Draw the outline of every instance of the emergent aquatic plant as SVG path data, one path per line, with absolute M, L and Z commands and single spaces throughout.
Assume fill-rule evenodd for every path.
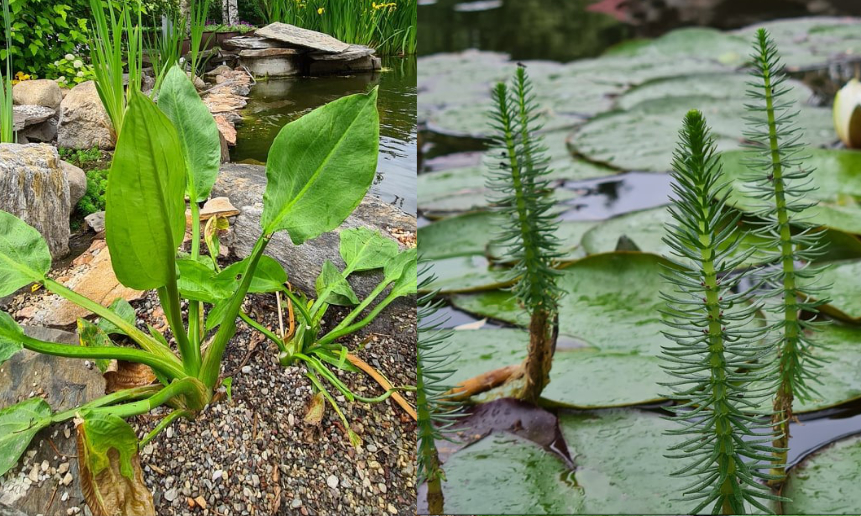
M 549 198 L 548 175 L 548 163 L 536 121 L 536 106 L 525 68 L 518 67 L 510 91 L 504 82 L 497 84 L 493 91 L 493 110 L 491 114 L 495 133 L 494 146 L 499 151 L 491 152 L 492 170 L 488 185 L 493 192 L 492 205 L 502 219 L 502 232 L 495 241 L 506 250 L 507 257 L 517 262 L 511 273 L 516 279 L 512 289 L 514 295 L 530 314 L 530 340 L 527 357 L 523 365 L 524 385 L 519 398 L 536 403 L 548 382 L 555 345 L 555 328 L 557 324 L 557 303 L 561 293 L 556 284 L 558 273 L 552 266 L 558 255 L 558 243 L 554 234 L 558 224 L 551 211 L 553 204 Z
M 111 122 L 111 127 L 115 140 L 119 138 L 129 99 L 134 92 L 140 91 L 142 68 L 142 42 L 140 9 L 134 9 L 137 13 L 137 23 L 134 25 L 130 7 L 124 3 L 121 13 L 117 14 L 111 1 L 105 7 L 102 0 L 90 0 L 93 35 L 89 41 L 90 55 L 98 94 Z M 124 73 L 126 64 L 128 68 L 127 88 L 124 84 Z
M 78 436 L 78 453 L 85 496 L 94 514 L 155 514 L 152 498 L 142 483 L 135 432 L 123 419 L 167 405 L 173 409 L 143 440 L 148 442 L 178 417 L 192 418 L 210 402 L 219 383 L 221 360 L 234 333 L 246 293 L 277 290 L 287 277 L 276 261 L 263 254 L 274 233 L 286 230 L 297 245 L 338 227 L 360 202 L 375 178 L 379 136 L 376 91 L 345 97 L 315 110 L 284 127 L 270 154 L 281 158 L 268 164 L 261 233 L 249 257 L 215 274 L 209 257 L 200 257 L 193 245 L 191 255 L 177 254 L 186 232 L 186 194 L 194 207 L 210 191 L 218 169 L 219 143 L 213 120 L 183 71 L 176 67 L 169 72 L 160 92 L 159 107 L 139 91 L 131 91 L 108 182 L 105 232 L 114 272 L 123 286 L 143 290 L 156 289 L 179 355 L 171 348 L 168 338 L 150 326 L 146 332 L 136 327 L 134 309 L 121 299 L 106 308 L 47 276 L 52 262 L 46 243 L 36 230 L 7 212 L 0 212 L 0 270 L 0 295 L 7 295 L 32 282 L 94 313 L 100 318 L 97 324 L 79 318 L 80 347 L 29 338 L 8 314 L 0 312 L 0 360 L 5 361 L 23 348 L 50 355 L 95 360 L 101 369 L 116 359 L 118 368 L 150 367 L 153 373 L 137 386 L 114 385 L 117 391 L 70 410 L 55 414 L 43 399 L 36 397 L 0 410 L 0 475 L 13 467 L 36 433 L 50 424 L 75 419 Z M 214 299 L 227 299 L 204 315 L 199 306 Z M 189 318 L 186 326 L 181 309 L 182 299 L 189 300 Z M 117 346 L 112 339 L 119 337 L 135 343 L 136 347 Z
M 438 454 L 437 441 L 450 440 L 451 426 L 457 416 L 458 403 L 453 401 L 450 394 L 451 388 L 446 382 L 453 373 L 451 365 L 456 356 L 446 350 L 446 341 L 452 331 L 443 329 L 443 320 L 436 316 L 440 304 L 434 299 L 437 293 L 432 291 L 420 297 L 418 301 L 418 324 L 416 404 L 418 415 L 418 485 L 427 481 L 427 501 L 429 514 L 444 514 L 444 498 L 442 487 L 445 476 Z M 425 263 L 419 274 L 420 279 L 419 288 L 424 291 L 434 280 L 429 264 Z
M 204 50 L 215 36 L 211 33 L 207 38 L 205 42 L 203 38 L 207 23 L 207 18 L 212 0 L 192 0 L 191 5 L 191 14 L 189 24 L 189 34 L 190 48 L 188 61 L 189 63 L 189 70 L 193 77 L 202 74 L 205 65 L 211 55 Z
M 749 113 L 747 138 L 758 156 L 747 163 L 753 171 L 745 179 L 751 187 L 751 196 L 762 203 L 755 215 L 761 219 L 755 235 L 763 239 L 762 252 L 769 266 L 763 269 L 764 287 L 760 294 L 777 298 L 780 302 L 769 308 L 775 315 L 776 321 L 771 328 L 777 347 L 780 381 L 774 401 L 773 423 L 777 437 L 774 443 L 776 449 L 772 474 L 779 477 L 771 483 L 780 485 L 785 472 L 793 399 L 807 400 L 815 391 L 809 383 L 816 382 L 815 369 L 822 366 L 822 358 L 816 355 L 811 333 L 820 323 L 803 319 L 800 312 L 817 313 L 818 307 L 829 301 L 823 293 L 827 287 L 813 285 L 820 268 L 808 268 L 807 264 L 822 253 L 821 234 L 797 214 L 817 204 L 806 199 L 811 190 L 809 177 L 812 171 L 803 167 L 803 147 L 800 129 L 793 125 L 798 113 L 786 95 L 789 91 L 776 48 L 769 35 L 763 28 L 755 36 L 753 59 L 755 82 L 750 83 L 748 94 L 756 103 L 747 106 Z
M 684 488 L 683 498 L 697 504 L 690 514 L 697 514 L 708 508 L 714 513 L 744 514 L 749 505 L 766 512 L 771 512 L 763 501 L 777 499 L 761 480 L 772 480 L 772 476 L 759 471 L 769 466 L 771 453 L 780 451 L 766 444 L 774 435 L 766 412 L 760 408 L 771 397 L 775 373 L 772 364 L 773 344 L 763 340 L 764 330 L 757 322 L 758 305 L 748 303 L 749 292 L 736 290 L 746 274 L 726 275 L 741 264 L 754 251 L 739 252 L 739 213 L 727 209 L 726 203 L 730 188 L 722 178 L 720 164 L 714 154 L 715 145 L 701 112 L 691 111 L 686 116 L 673 162 L 673 197 L 670 211 L 673 221 L 668 227 L 665 242 L 674 251 L 665 275 L 673 290 L 661 294 L 668 304 L 663 316 L 671 329 L 664 334 L 675 343 L 663 347 L 664 368 L 675 380 L 662 384 L 673 391 L 666 397 L 679 403 L 669 408 L 682 428 L 670 431 L 668 435 L 683 436 L 683 441 L 671 447 L 672 456 L 689 462 L 673 475 L 691 476 L 692 482 Z
M 12 86 L 12 58 L 11 51 L 12 47 L 11 42 L 11 15 L 9 5 L 9 0 L 2 0 L 2 12 L 4 24 L 5 44 L 4 55 L 5 65 L 5 69 L 0 77 L 0 143 L 13 143 L 15 140 L 15 135 L 13 129 L 13 109 Z

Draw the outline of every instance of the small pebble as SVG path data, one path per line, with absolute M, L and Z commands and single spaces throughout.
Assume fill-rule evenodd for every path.
M 47 472 L 50 466 L 50 465 L 47 460 L 44 460 L 41 464 L 41 471 L 43 472 Z
M 337 488 L 339 481 L 338 477 L 334 475 L 330 475 L 327 479 L 327 485 L 331 488 Z
M 167 501 L 172 502 L 177 498 L 178 492 L 177 494 L 177 489 L 174 487 L 165 492 L 164 496 Z
M 68 472 L 70 468 L 70 464 L 67 462 L 63 462 L 65 463 L 61 463 L 57 470 L 57 474 L 63 475 Z
M 251 372 L 251 366 L 247 365 L 241 368 L 241 372 L 244 374 L 247 374 Z
M 61 482 L 62 485 L 67 486 L 71 484 L 73 479 L 72 474 L 67 472 L 63 478 Z
M 34 483 L 39 481 L 39 465 L 34 465 L 28 476 L 29 480 L 30 480 Z
M 302 502 L 300 498 L 294 498 L 291 503 L 291 508 L 296 509 L 297 509 L 302 506 Z

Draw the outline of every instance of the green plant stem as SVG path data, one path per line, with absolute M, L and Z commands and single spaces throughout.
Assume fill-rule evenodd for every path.
M 389 283 L 384 281 L 375 287 L 373 291 L 338 324 L 332 331 L 338 331 L 346 327 L 368 307 L 387 287 Z
M 282 291 L 291 301 L 293 305 L 301 314 L 305 318 L 306 325 L 310 325 L 312 320 L 311 315 L 306 305 L 298 298 L 290 290 L 285 287 L 282 287 Z
M 198 374 L 200 367 L 200 350 L 199 346 L 192 346 L 189 340 L 184 327 L 182 318 L 179 293 L 174 272 L 166 285 L 157 289 L 160 301 L 165 310 L 166 317 L 172 332 L 177 342 L 181 357 L 186 371 L 189 375 L 194 376 Z
M 41 353 L 64 357 L 84 359 L 118 359 L 147 365 L 171 378 L 182 378 L 186 373 L 179 367 L 147 351 L 116 346 L 98 347 L 91 347 L 61 344 L 43 341 L 24 336 L 22 340 L 24 348 Z
M 779 148 L 770 74 L 766 73 L 764 77 L 764 85 L 771 157 L 776 209 L 780 236 L 781 263 L 783 271 L 784 335 L 782 345 L 778 347 L 779 368 L 781 380 L 774 400 L 772 422 L 777 434 L 772 446 L 779 449 L 773 453 L 774 459 L 771 474 L 782 478 L 780 480 L 770 480 L 769 484 L 778 488 L 782 484 L 787 460 L 793 400 L 792 380 L 795 376 L 789 369 L 797 365 L 798 345 L 798 310 L 796 292 L 794 258 L 788 214 L 786 207 L 785 189 L 781 159 Z
M 352 333 L 366 326 L 374 320 L 389 304 L 399 297 L 391 293 L 379 303 L 378 303 L 368 315 L 357 323 L 334 330 L 329 333 L 317 342 L 321 346 L 330 343 L 341 337 Z
M 160 385 L 148 385 L 119 391 L 110 394 L 96 399 L 78 407 L 54 414 L 50 418 L 50 423 L 56 423 L 64 421 L 76 416 L 79 411 L 102 407 L 118 403 L 147 397 L 157 393 L 164 387 Z
M 274 333 L 252 318 L 244 311 L 240 309 L 239 314 L 240 318 L 247 323 L 247 324 L 261 333 L 276 344 L 281 352 L 288 353 L 285 343 Z
M 263 253 L 271 238 L 271 232 L 260 237 L 256 243 L 238 289 L 231 299 L 225 314 L 224 322 L 218 330 L 204 357 L 199 377 L 209 390 L 215 387 L 220 372 L 221 360 L 228 341 L 234 335 L 236 327 L 236 318 L 249 288 L 255 270 Z
M 197 301 L 189 300 L 188 331 L 188 337 L 191 346 L 196 347 L 198 358 L 200 353 L 201 303 Z M 199 256 L 200 224 L 199 206 L 196 201 L 196 193 L 193 186 L 190 188 L 191 192 L 190 203 L 192 232 L 191 253 L 192 260 L 197 261 Z
M 426 456 L 428 470 L 434 471 L 434 474 L 427 479 L 427 501 L 429 514 L 436 515 L 440 515 L 444 514 L 444 497 L 441 485 L 441 475 L 437 472 L 441 470 L 437 451 L 434 447 Z
M 180 417 L 185 417 L 190 419 L 194 416 L 190 411 L 183 409 L 176 409 L 158 423 L 157 426 L 142 439 L 139 444 L 139 448 L 144 446 L 172 423 L 176 419 Z
M 171 363 L 180 369 L 183 363 L 169 350 L 132 324 L 125 320 L 113 311 L 49 278 L 45 278 L 42 282 L 46 289 L 84 308 L 115 325 L 145 350 Z
M 195 378 L 186 376 L 175 380 L 151 397 L 142 400 L 119 405 L 110 406 L 97 409 L 102 410 L 123 419 L 147 413 L 179 396 L 185 396 L 186 408 L 193 411 L 201 410 L 209 401 L 209 392 L 203 384 Z

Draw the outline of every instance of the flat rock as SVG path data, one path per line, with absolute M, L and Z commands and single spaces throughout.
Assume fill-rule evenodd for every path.
M 315 281 L 325 260 L 331 260 L 342 270 L 344 265 L 339 253 L 339 232 L 344 229 L 359 227 L 368 227 L 394 239 L 392 230 L 416 232 L 416 219 L 369 193 L 351 216 L 337 229 L 298 246 L 293 245 L 287 233 L 283 231 L 276 233 L 265 252 L 280 262 L 288 272 L 291 284 L 313 296 Z M 248 256 L 261 232 L 262 199 L 266 184 L 265 167 L 253 165 L 224 164 L 212 192 L 213 196 L 225 196 L 241 210 L 229 234 L 223 241 L 241 258 Z M 367 295 L 381 281 L 381 274 L 378 270 L 350 275 L 350 281 L 359 297 Z
M 281 23 L 273 23 L 255 31 L 255 34 L 262 37 L 277 40 L 289 44 L 308 48 L 319 51 L 333 53 L 343 52 L 348 49 L 350 45 L 326 34 L 310 30 L 300 28 L 292 25 Z
M 297 49 L 287 48 L 269 48 L 265 49 L 252 49 L 242 50 L 239 54 L 240 58 L 259 58 L 270 57 L 291 56 L 295 56 L 301 53 Z
M 103 150 L 113 149 L 114 144 L 112 133 L 112 125 L 98 95 L 94 81 L 87 81 L 75 86 L 65 97 L 61 102 L 58 132 L 58 147 L 87 150 L 96 147 Z
M 347 74 L 367 72 L 372 72 L 381 68 L 376 64 L 379 58 L 370 55 L 347 61 L 337 60 L 329 60 L 311 61 L 309 69 L 309 73 L 313 76 L 339 74 Z
M 241 49 L 256 49 L 279 48 L 284 48 L 285 44 L 280 41 L 262 37 L 250 36 L 237 36 L 225 40 L 223 44 L 228 48 Z
M 203 98 L 204 103 L 213 114 L 237 111 L 243 108 L 247 105 L 247 101 L 244 97 L 233 94 L 230 90 L 224 89 L 220 89 L 210 93 Z
M 18 467 L 10 472 L 0 487 L 0 501 L 28 514 L 65 514 L 69 508 L 83 506 L 83 497 L 80 490 L 78 464 L 72 457 L 76 454 L 75 431 L 69 431 L 69 438 L 65 438 L 64 425 L 54 425 L 37 434 L 29 449 L 36 452 L 32 459 L 25 454 Z M 98 369 L 92 366 L 88 367 L 83 360 L 51 356 L 24 350 L 14 356 L 0 368 L 0 408 L 25 400 L 35 395 L 41 395 L 55 412 L 71 409 L 105 394 L 105 381 Z M 73 345 L 77 345 L 77 337 L 74 333 L 37 326 L 24 326 L 25 333 L 32 338 Z M 22 480 L 32 471 L 33 465 L 47 462 L 49 469 L 41 473 L 45 477 L 29 487 Z M 72 476 L 72 484 L 65 486 L 61 485 L 61 480 L 67 473 Z M 62 496 L 66 491 L 69 495 L 64 502 Z M 67 468 L 67 472 L 58 473 Z M 61 453 L 59 457 L 55 448 Z
M 0 144 L 0 208 L 20 218 L 38 230 L 46 240 L 51 253 L 54 258 L 65 256 L 69 251 L 69 217 L 71 209 L 71 199 L 69 182 L 58 155 L 56 148 L 46 144 Z
M 311 59 L 317 61 L 322 60 L 326 61 L 331 60 L 339 60 L 350 61 L 375 54 L 375 50 L 369 47 L 362 45 L 352 44 L 344 51 L 337 53 L 313 52 L 308 54 Z
M 12 92 L 14 104 L 21 105 L 33 105 L 42 106 L 56 110 L 59 108 L 62 100 L 62 93 L 57 81 L 46 79 L 38 79 L 20 82 L 13 87 Z
M 139 300 L 144 292 L 128 288 L 119 283 L 113 271 L 109 252 L 104 240 L 95 240 L 87 251 L 74 260 L 68 273 L 57 279 L 60 283 L 104 306 L 109 306 L 118 296 L 130 301 Z M 92 315 L 88 311 L 55 294 L 48 294 L 35 305 L 35 309 L 30 318 L 29 324 L 57 327 L 67 327 L 75 324 L 78 318 Z
M 45 122 L 56 115 L 56 109 L 46 107 L 37 105 L 18 105 L 13 107 L 13 131 L 20 131 L 26 128 Z
M 214 118 L 217 127 L 227 144 L 231 146 L 236 146 L 237 132 L 233 124 L 228 119 L 228 118 L 221 114 L 216 114 Z

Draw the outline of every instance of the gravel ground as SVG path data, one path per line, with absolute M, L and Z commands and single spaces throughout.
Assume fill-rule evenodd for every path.
M 415 455 L 416 451 L 416 424 L 393 400 L 370 405 L 335 397 L 351 426 L 364 442 L 358 449 L 351 446 L 339 417 L 327 404 L 322 423 L 313 427 L 303 421 L 312 392 L 303 364 L 284 368 L 277 363 L 277 347 L 240 321 L 222 362 L 222 374 L 233 378 L 231 400 L 224 397 L 208 406 L 194 421 L 178 420 L 141 450 L 141 463 L 159 515 L 343 515 L 416 515 Z M 416 324 L 414 298 L 390 305 L 383 315 L 357 335 L 340 340 L 358 356 L 375 367 L 395 385 L 416 385 Z M 245 308 L 267 327 L 278 328 L 274 295 L 248 296 Z M 132 303 L 138 314 L 138 326 L 149 323 L 158 328 L 166 327 L 155 293 L 150 291 L 142 300 Z M 355 392 L 370 398 L 382 394 L 382 388 L 365 374 L 338 372 L 340 379 Z M 129 420 L 142 438 L 167 413 L 165 409 Z M 13 312 L 38 302 L 41 293 L 17 295 L 7 308 Z M 331 307 L 326 323 L 332 326 L 345 314 L 337 307 Z M 415 394 L 407 391 L 403 396 L 414 406 Z

